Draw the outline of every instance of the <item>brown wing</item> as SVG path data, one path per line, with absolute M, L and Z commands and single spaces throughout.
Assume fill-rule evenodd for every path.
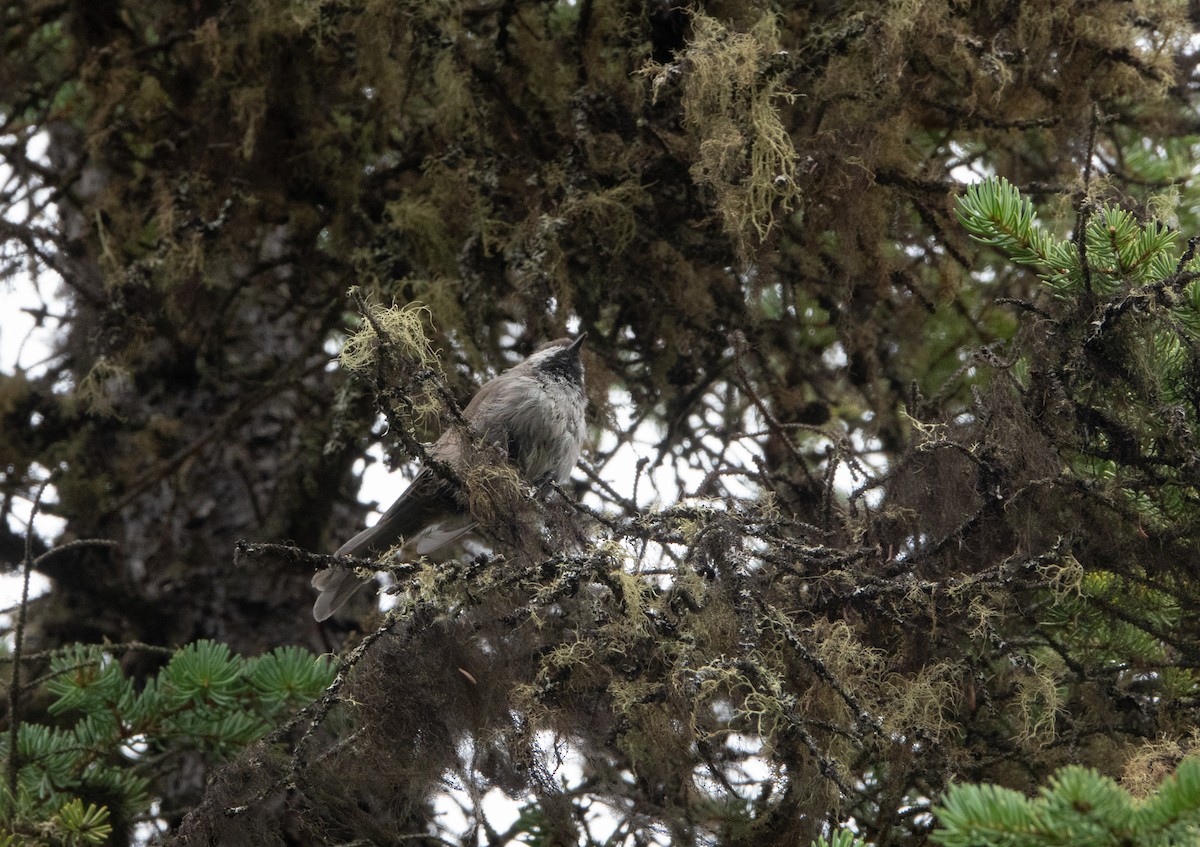
M 337 555 L 366 556 L 383 552 L 402 538 L 409 538 L 446 514 L 461 511 L 450 485 L 427 467 L 421 471 L 408 488 L 381 517 L 377 523 L 357 534 L 338 549 Z M 482 386 L 465 408 L 463 414 L 467 421 L 478 425 L 477 418 L 493 396 L 501 379 L 497 377 Z M 435 443 L 430 452 L 434 458 L 455 465 L 456 444 L 462 436 L 454 430 L 449 430 Z M 496 441 L 503 437 L 502 431 L 487 434 Z
M 360 532 L 340 547 L 335 555 L 366 556 L 383 552 L 402 538 L 411 537 L 446 513 L 458 510 L 449 486 L 428 468 L 421 471 L 407 489 L 380 518 L 376 524 Z
M 479 390 L 464 409 L 463 416 L 471 425 L 473 437 L 482 438 L 504 449 L 510 461 L 516 462 L 518 455 L 518 446 L 514 442 L 510 431 L 502 415 L 497 415 L 490 407 L 499 402 L 504 402 L 501 395 L 506 391 L 510 391 L 517 380 L 520 365 L 486 382 Z M 445 440 L 448 436 L 444 436 L 438 442 Z

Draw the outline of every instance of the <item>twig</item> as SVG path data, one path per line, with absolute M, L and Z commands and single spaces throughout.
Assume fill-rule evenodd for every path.
M 43 495 L 50 482 L 48 477 L 40 485 L 34 498 L 25 536 L 25 553 L 22 565 L 22 593 L 17 613 L 9 688 L 9 715 L 10 719 L 7 776 L 9 795 L 15 801 L 18 784 L 18 734 L 20 722 L 19 710 L 21 665 L 24 635 L 27 619 L 29 585 L 34 559 L 32 554 L 34 521 Z
M 1091 272 L 1088 262 L 1086 243 L 1086 228 L 1091 215 L 1090 185 L 1092 173 L 1092 162 L 1097 130 L 1100 118 L 1099 109 L 1094 105 L 1085 154 L 1083 198 L 1077 211 L 1075 231 L 1075 242 L 1079 254 L 1085 292 L 1092 294 Z
M 735 366 L 742 388 L 755 406 L 763 416 L 769 428 L 774 431 L 791 454 L 810 485 L 817 485 L 804 457 L 782 424 L 755 390 L 743 364 L 742 355 L 748 344 L 744 335 L 739 330 L 731 334 L 730 341 L 734 349 Z
M 1200 237 L 1192 236 L 1188 241 L 1188 245 L 1186 250 L 1180 258 L 1175 269 L 1175 276 L 1182 276 L 1188 263 L 1192 261 L 1195 256 L 1196 247 Z
M 308 565 L 315 569 L 330 568 L 346 570 L 353 570 L 364 568 L 374 571 L 383 569 L 380 563 L 373 558 L 329 554 L 311 551 L 293 545 L 272 543 L 257 543 L 240 540 L 235 544 L 234 565 L 241 565 L 243 557 L 253 560 L 269 554 L 285 559 L 289 564 Z M 399 576 L 409 575 L 396 566 L 390 569 L 393 574 Z M 420 569 L 416 563 L 410 563 L 405 566 L 413 572 Z

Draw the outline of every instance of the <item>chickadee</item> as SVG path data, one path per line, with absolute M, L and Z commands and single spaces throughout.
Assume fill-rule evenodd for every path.
M 463 474 L 465 438 L 475 437 L 500 447 L 535 486 L 565 481 L 576 464 L 585 435 L 585 411 L 584 374 L 580 348 L 586 332 L 575 338 L 562 338 L 545 344 L 523 361 L 483 385 L 463 411 L 470 433 L 466 436 L 458 429 L 447 430 L 429 450 L 431 457 L 449 466 L 459 477 Z M 403 537 L 403 556 L 425 556 L 458 540 L 476 527 L 476 523 L 457 494 L 453 485 L 426 467 L 375 524 L 359 533 L 336 550 L 338 556 L 368 556 L 382 554 Z M 320 622 L 330 617 L 364 584 L 351 569 L 327 568 L 314 575 L 312 585 L 321 592 L 313 607 L 313 617 Z

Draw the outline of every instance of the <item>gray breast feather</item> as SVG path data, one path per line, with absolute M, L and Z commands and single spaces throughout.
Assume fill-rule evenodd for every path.
M 585 433 L 579 388 L 563 381 L 524 374 L 510 374 L 510 378 L 494 381 L 494 390 L 481 400 L 473 416 L 475 423 L 496 422 L 483 433 L 489 440 L 516 446 L 517 452 L 513 458 L 532 482 L 539 484 L 550 481 L 565 482 L 578 459 Z M 502 409 L 506 412 L 502 416 L 496 412 Z

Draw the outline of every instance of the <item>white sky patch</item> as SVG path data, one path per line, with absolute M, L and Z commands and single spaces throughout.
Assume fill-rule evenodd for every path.
M 840 341 L 835 341 L 822 352 L 822 360 L 825 365 L 831 369 L 838 369 L 848 366 L 849 360 L 844 348 Z
M 21 590 L 22 578 L 19 574 L 5 574 L 0 577 L 0 609 L 6 609 L 19 602 Z M 10 531 L 24 536 L 28 529 L 33 503 L 26 500 L 18 500 L 13 503 L 12 511 L 8 518 Z M 62 533 L 66 522 L 62 518 L 39 512 L 34 521 L 34 527 L 36 534 L 47 540 L 56 538 Z M 50 581 L 37 572 L 32 572 L 30 579 L 30 597 L 36 597 L 48 590 Z M 52 485 L 47 487 L 43 495 L 43 501 L 57 501 L 57 493 Z M 49 473 L 44 471 L 38 476 L 45 478 Z
M 851 463 L 844 461 L 839 462 L 834 474 L 834 485 L 837 490 L 848 494 L 858 490 L 872 478 L 880 479 L 887 470 L 887 460 L 879 440 L 866 435 L 860 430 L 854 430 L 848 435 L 861 470 L 857 468 Z M 862 499 L 868 507 L 875 508 L 882 502 L 883 492 L 881 487 L 870 487 L 863 492 Z
M 442 793 L 433 799 L 436 825 L 447 836 L 458 838 L 478 823 L 501 835 L 511 831 L 526 807 L 536 808 L 540 803 L 532 793 L 516 799 L 497 788 L 490 789 L 476 800 L 461 782 L 461 774 L 444 779 Z M 585 762 L 573 745 L 547 731 L 537 732 L 537 746 L 550 777 L 565 793 L 576 794 L 585 783 Z M 588 809 L 583 817 L 587 828 L 588 843 L 604 844 L 613 837 L 627 815 L 620 810 L 585 792 L 581 798 Z M 528 833 L 522 830 L 512 837 L 494 842 L 501 845 L 523 845 L 528 843 Z M 470 762 L 473 742 L 468 740 L 462 744 L 459 753 L 461 761 Z M 663 843 L 654 840 L 647 843 Z
M 149 813 L 151 814 L 149 820 L 139 822 L 134 825 L 133 844 L 147 844 L 156 843 L 156 839 L 167 833 L 169 828 L 166 821 L 158 816 L 161 812 L 161 803 L 157 799 L 151 802 Z
M 27 273 L 0 282 L 0 372 L 9 373 L 24 372 L 33 378 L 42 375 L 54 353 L 53 344 L 59 325 L 57 317 L 66 314 L 66 303 L 57 294 L 62 282 L 57 276 L 43 268 L 39 282 Z M 50 189 L 38 188 L 29 196 L 8 205 L 3 210 L 5 220 L 20 226 L 28 221 L 35 205 L 43 205 Z M 0 610 L 13 608 L 21 599 L 22 577 L 17 574 L 0 574 Z M 62 519 L 39 512 L 34 522 L 34 531 L 48 542 L 60 536 L 65 523 Z M 8 518 L 8 529 L 23 536 L 29 525 L 32 503 L 28 501 L 16 501 Z M 45 133 L 32 136 L 25 143 L 28 158 L 44 162 L 49 138 Z M 0 191 L 15 191 L 14 175 L 10 167 L 0 161 Z M 30 597 L 36 597 L 49 590 L 49 580 L 35 572 L 30 579 Z M 50 485 L 42 496 L 45 502 L 57 501 L 57 492 Z M 17 145 L 20 141 L 11 135 L 2 139 L 7 144 Z M 46 220 L 39 225 L 53 227 L 53 220 Z M 11 623 L 6 614 L 0 616 L 6 626 Z M 48 477 L 50 472 L 44 471 L 42 478 Z
M 992 169 L 980 164 L 980 159 L 976 156 L 972 155 L 968 149 L 959 143 L 953 141 L 948 145 L 954 158 L 950 160 L 949 175 L 961 184 L 966 185 L 982 182 L 986 177 L 994 175 Z

